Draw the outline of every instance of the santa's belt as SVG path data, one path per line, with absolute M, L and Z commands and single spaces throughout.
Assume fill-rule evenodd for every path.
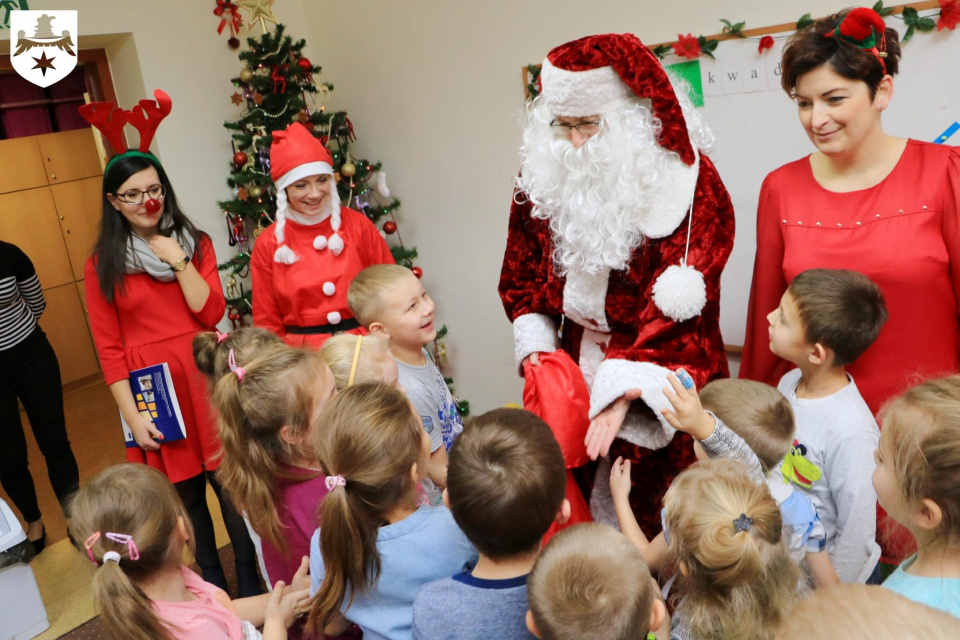
M 359 328 L 362 325 L 354 318 L 349 318 L 335 324 L 330 324 L 310 326 L 304 326 L 286 325 L 285 328 L 287 334 L 303 335 L 334 334 Z

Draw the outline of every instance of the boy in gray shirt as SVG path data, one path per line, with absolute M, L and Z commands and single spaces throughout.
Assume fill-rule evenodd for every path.
M 348 291 L 348 304 L 356 319 L 373 335 L 385 338 L 398 366 L 398 384 L 403 387 L 422 420 L 424 429 L 431 439 L 431 455 L 424 484 L 430 503 L 439 504 L 440 492 L 446 483 L 447 451 L 455 438 L 463 429 L 458 410 L 442 376 L 424 348 L 436 338 L 434 319 L 435 306 L 419 279 L 408 269 L 399 265 L 380 264 L 363 269 L 354 279 Z
M 771 352 L 797 366 L 780 380 L 778 387 L 794 409 L 797 428 L 794 446 L 780 468 L 783 476 L 811 497 L 825 530 L 827 551 L 841 582 L 879 582 L 880 549 L 876 541 L 876 496 L 871 480 L 875 465 L 874 454 L 880 438 L 876 421 L 844 367 L 857 359 L 875 340 L 888 316 L 880 288 L 863 274 L 848 270 L 814 269 L 797 274 L 784 294 L 779 307 L 768 314 Z
M 475 418 L 457 439 L 449 453 L 448 484 L 443 498 L 458 525 L 479 553 L 479 560 L 471 571 L 429 583 L 422 587 L 413 604 L 413 640 L 535 640 L 525 624 L 528 607 L 527 578 L 540 551 L 540 542 L 554 521 L 565 522 L 570 512 L 569 503 L 565 500 L 566 472 L 563 456 L 550 428 L 534 414 L 518 409 L 496 409 Z

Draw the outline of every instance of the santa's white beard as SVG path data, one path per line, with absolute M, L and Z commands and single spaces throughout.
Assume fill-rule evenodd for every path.
M 516 183 L 534 205 L 532 216 L 549 221 L 554 243 L 554 260 L 558 273 L 565 275 L 572 270 L 596 274 L 608 269 L 619 270 L 627 268 L 634 250 L 644 242 L 640 222 L 663 204 L 660 175 L 666 168 L 680 166 L 679 155 L 665 150 L 657 144 L 661 124 L 651 111 L 647 100 L 603 115 L 602 130 L 577 149 L 568 138 L 557 134 L 549 124 L 552 118 L 545 102 L 538 99 L 527 109 L 521 151 L 521 174 Z

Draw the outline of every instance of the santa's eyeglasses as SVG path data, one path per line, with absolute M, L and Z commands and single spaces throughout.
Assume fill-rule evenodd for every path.
M 155 185 L 144 191 L 133 189 L 116 195 L 116 198 L 123 203 L 134 205 L 138 205 L 144 202 L 145 197 L 159 200 L 165 196 L 165 188 L 161 185 Z
M 555 119 L 550 122 L 550 126 L 555 128 L 555 130 L 565 130 L 569 134 L 573 129 L 577 130 L 580 134 L 590 136 L 594 135 L 599 132 L 600 126 L 600 122 L 596 121 L 587 121 L 574 124 L 563 122 Z

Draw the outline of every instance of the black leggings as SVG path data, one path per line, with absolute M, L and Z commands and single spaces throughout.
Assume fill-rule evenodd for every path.
M 28 524 L 41 519 L 34 482 L 28 467 L 27 446 L 17 400 L 22 402 L 38 445 L 45 459 L 49 480 L 63 510 L 68 499 L 78 489 L 79 477 L 77 464 L 66 431 L 60 370 L 56 354 L 39 325 L 30 336 L 20 343 L 0 352 L 0 483 Z
M 194 529 L 195 545 L 195 557 L 205 580 L 227 591 L 226 582 L 217 549 L 213 523 L 206 499 L 206 484 L 208 480 L 218 499 L 226 529 L 234 550 L 241 598 L 253 594 L 249 591 L 258 589 L 257 565 L 256 552 L 242 517 L 224 491 L 214 472 L 205 472 L 186 480 L 174 484 L 176 489 L 188 512 Z

